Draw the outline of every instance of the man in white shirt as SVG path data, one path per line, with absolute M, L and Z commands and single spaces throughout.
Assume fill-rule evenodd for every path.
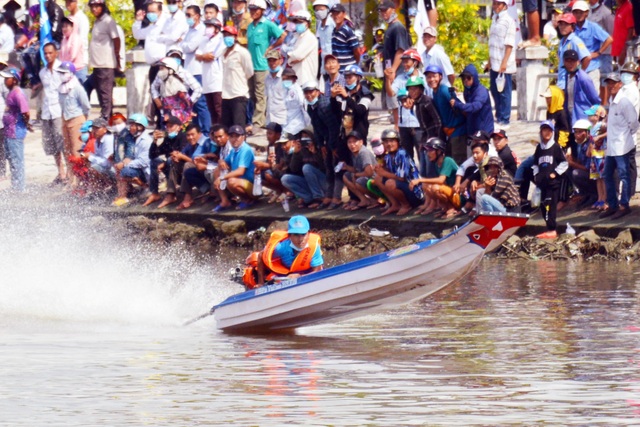
M 610 217 L 613 221 L 630 213 L 629 201 L 631 197 L 630 190 L 630 168 L 629 159 L 632 153 L 635 153 L 635 137 L 640 125 L 635 107 L 622 89 L 623 85 L 619 73 L 610 73 L 605 79 L 611 96 L 610 100 L 607 131 L 607 146 L 605 154 L 605 168 L 604 175 L 607 197 L 608 208 L 600 214 L 600 218 Z M 617 187 L 614 174 L 616 170 L 621 184 L 620 198 L 618 201 Z
M 14 51 L 15 37 L 13 31 L 5 21 L 5 18 L 3 14 L 0 14 L 0 52 L 5 53 L 10 53 Z
M 321 66 L 324 70 L 324 57 L 327 55 L 332 53 L 332 39 L 333 31 L 335 28 L 335 23 L 329 14 L 330 7 L 333 3 L 328 0 L 315 0 L 313 4 L 314 13 L 316 18 L 316 35 L 318 39 L 322 62 Z
M 59 100 L 59 93 L 58 89 L 61 84 L 61 74 L 55 70 L 60 66 L 60 61 L 57 59 L 58 51 L 54 43 L 47 43 L 43 48 L 44 55 L 47 65 L 39 71 L 39 76 L 43 90 L 43 94 L 41 107 L 42 129 L 42 142 L 45 154 L 53 156 L 58 170 L 58 176 L 54 179 L 53 184 L 62 184 L 68 181 L 62 156 L 64 148 L 64 142 L 62 132 L 61 106 Z
M 280 50 L 271 50 L 265 55 L 269 67 L 269 71 L 265 79 L 265 92 L 267 101 L 266 116 L 267 123 L 276 123 L 282 126 L 286 123 L 287 116 L 285 102 L 285 97 L 286 91 L 282 86 L 283 59 Z
M 490 90 L 496 106 L 496 123 L 503 129 L 509 125 L 511 111 L 512 77 L 516 72 L 515 51 L 514 47 L 516 43 L 516 24 L 509 14 L 507 0 L 496 0 L 492 5 L 494 13 L 489 34 L 489 60 L 487 67 L 490 72 Z M 499 77 L 504 79 L 504 84 L 499 83 Z
M 302 84 L 310 82 L 317 82 L 318 68 L 318 40 L 312 32 L 309 27 L 311 20 L 310 13 L 304 10 L 297 13 L 289 19 L 295 24 L 296 28 L 297 37 L 291 49 L 287 52 L 288 64 L 294 69 L 299 80 Z
M 74 28 L 77 26 L 79 33 L 81 39 L 84 45 L 84 55 L 85 63 L 88 63 L 89 59 L 89 49 L 88 51 L 89 39 L 90 23 L 88 18 L 84 12 L 78 7 L 78 0 L 66 0 L 65 2 L 66 8 L 69 13 L 69 17 L 73 17 Z
M 246 109 L 249 97 L 249 87 L 248 82 L 254 73 L 253 63 L 250 52 L 238 43 L 238 31 L 235 27 L 229 26 L 225 26 L 222 30 L 225 46 L 227 47 L 222 56 L 223 77 L 222 86 L 222 124 L 229 127 L 236 125 L 240 126 L 244 129 L 247 124 Z
M 184 53 L 184 68 L 191 73 L 196 80 L 202 85 L 202 63 L 196 59 L 196 52 L 201 43 L 205 40 L 204 31 L 205 33 L 205 25 L 200 21 L 201 15 L 200 7 L 196 5 L 191 5 L 187 7 L 185 15 L 189 26 L 189 30 L 180 44 Z M 193 112 L 197 114 L 197 122 L 204 134 L 208 136 L 211 126 L 211 116 L 208 110 L 205 97 L 201 96 L 193 106 Z
M 184 38 L 189 28 L 185 14 L 181 9 L 182 1 L 180 0 L 168 0 L 167 3 L 168 15 L 158 40 L 165 44 L 165 51 L 167 51 L 180 43 Z
M 221 25 L 220 20 L 214 19 L 204 21 L 205 29 L 204 36 L 200 44 L 195 53 L 195 60 L 201 64 L 202 70 L 202 87 L 205 99 L 209 112 L 212 126 L 213 125 L 222 123 L 222 105 L 223 77 L 222 56 L 226 48 L 221 31 Z
M 153 81 L 158 70 L 156 63 L 165 57 L 167 49 L 164 41 L 160 39 L 167 18 L 162 9 L 162 3 L 154 2 L 147 3 L 146 11 L 139 10 L 136 14 L 136 20 L 132 27 L 133 36 L 138 40 L 145 40 L 145 45 L 144 49 L 145 57 L 145 61 L 152 67 L 149 76 L 150 82 Z M 142 25 L 145 16 L 149 22 L 149 25 L 143 28 Z

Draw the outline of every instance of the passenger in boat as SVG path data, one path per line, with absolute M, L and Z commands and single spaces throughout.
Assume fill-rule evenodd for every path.
M 273 231 L 264 251 L 252 253 L 247 261 L 250 266 L 245 271 L 243 278 L 245 285 L 250 289 L 261 286 L 267 281 L 273 280 L 277 277 L 295 278 L 318 271 L 322 270 L 324 262 L 322 256 L 321 239 L 318 234 L 310 232 L 310 226 L 306 217 L 298 215 L 290 218 L 287 231 Z

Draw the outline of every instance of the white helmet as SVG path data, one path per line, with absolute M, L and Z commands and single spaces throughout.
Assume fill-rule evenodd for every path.
M 318 6 L 325 6 L 329 8 L 330 6 L 330 4 L 328 0 L 315 0 L 313 3 L 313 7 Z
M 311 16 L 309 12 L 305 10 L 301 10 L 297 12 L 292 16 L 291 15 L 290 19 L 300 19 L 308 21 L 306 22 L 311 22 Z
M 178 71 L 178 65 L 175 59 L 176 58 L 166 57 L 159 61 L 158 65 L 161 65 L 171 70 L 175 73 L 179 72 Z
M 589 130 L 591 126 L 591 123 L 586 119 L 578 119 L 573 126 L 573 129 Z
M 267 5 L 265 0 L 252 0 L 249 2 L 249 6 L 252 6 L 257 7 L 263 10 L 265 10 L 267 9 Z

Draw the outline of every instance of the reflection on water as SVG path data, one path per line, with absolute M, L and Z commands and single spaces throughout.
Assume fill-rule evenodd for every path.
M 420 303 L 348 322 L 300 329 L 295 335 L 237 336 L 218 333 L 211 318 L 185 328 L 179 324 L 239 288 L 218 279 L 229 267 L 227 259 L 213 265 L 197 262 L 177 248 L 170 251 L 119 242 L 112 236 L 92 233 L 92 221 L 23 214 L 19 222 L 0 215 L 0 255 L 3 265 L 0 300 L 0 424 L 14 426 L 55 425 L 163 425 L 276 426 L 287 425 L 384 426 L 461 425 L 640 425 L 640 269 L 637 265 L 510 261 L 485 259 L 467 279 Z

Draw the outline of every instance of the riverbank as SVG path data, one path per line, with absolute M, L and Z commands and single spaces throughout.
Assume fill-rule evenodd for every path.
M 349 227 L 365 226 L 370 229 L 382 230 L 399 237 L 416 237 L 424 233 L 431 233 L 437 237 L 468 220 L 464 215 L 451 219 L 437 219 L 432 216 L 407 215 L 402 217 L 392 216 L 381 216 L 377 210 L 346 211 L 339 209 L 335 211 L 299 209 L 292 204 L 290 212 L 285 212 L 282 206 L 270 204 L 263 200 L 249 210 L 212 213 L 213 203 L 197 204 L 188 210 L 176 211 L 174 205 L 161 209 L 154 207 L 142 207 L 139 199 L 127 207 L 115 208 L 110 206 L 110 199 L 88 201 L 73 199 L 63 187 L 48 187 L 56 174 L 53 158 L 43 154 L 40 128 L 34 132 L 28 135 L 25 141 L 25 156 L 28 196 L 13 198 L 12 203 L 20 205 L 21 199 L 25 199 L 25 208 L 36 202 L 40 208 L 58 210 L 62 205 L 66 209 L 75 210 L 74 205 L 80 204 L 94 215 L 112 218 L 144 216 L 149 218 L 200 226 L 209 219 L 224 221 L 243 220 L 248 231 L 266 227 L 274 221 L 284 221 L 294 214 L 305 214 L 310 220 L 313 228 L 324 230 L 339 230 Z M 615 221 L 599 219 L 597 213 L 588 209 L 579 209 L 570 203 L 558 214 L 559 233 L 564 233 L 567 222 L 579 233 L 590 230 L 603 237 L 614 238 L 623 231 L 629 229 L 634 242 L 640 239 L 640 204 L 637 197 L 632 200 L 632 213 Z M 508 131 L 511 147 L 522 160 L 533 153 L 534 147 L 531 141 L 536 140 L 538 132 L 538 122 L 513 121 Z M 519 231 L 518 236 L 533 236 L 545 229 L 544 221 L 539 213 L 534 213 L 526 226 Z M 385 129 L 390 127 L 387 115 L 379 111 L 372 113 L 370 136 L 377 136 Z M 248 142 L 261 152 L 266 142 L 264 135 L 249 137 Z M 9 180 L 0 181 L 0 192 L 6 191 L 10 185 Z

